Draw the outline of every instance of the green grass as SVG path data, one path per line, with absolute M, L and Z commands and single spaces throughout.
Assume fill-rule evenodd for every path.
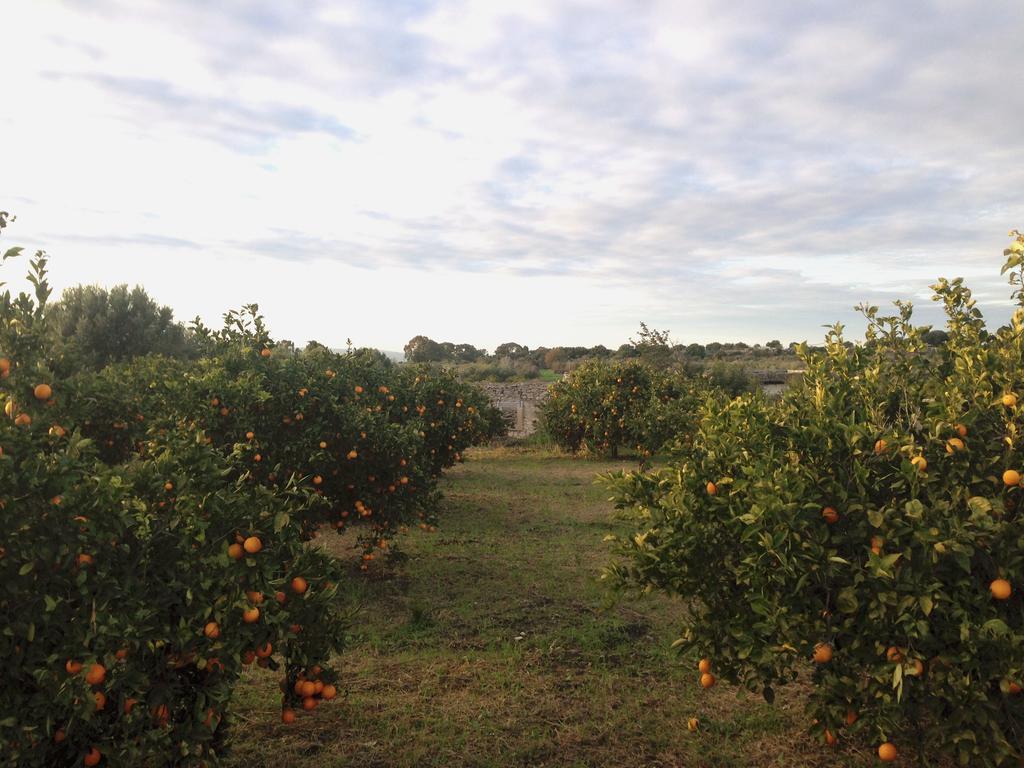
M 782 766 L 864 765 L 870 762 L 868 752 L 830 752 L 807 736 L 801 688 L 780 691 L 774 706 L 723 685 L 706 692 L 698 689 L 695 659 L 680 659 L 670 650 L 684 606 L 661 597 L 611 605 L 599 575 L 609 556 L 603 537 L 616 529 L 604 491 L 592 482 L 596 473 L 628 465 L 621 462 L 572 459 L 548 450 L 531 447 L 479 449 L 446 479 L 442 526 L 435 534 L 412 533 L 400 544 L 408 559 L 379 565 L 357 584 L 363 608 L 348 651 L 338 661 L 348 691 L 287 727 L 279 723 L 280 699 L 275 675 L 259 671 L 245 678 L 239 689 L 230 767 L 357 766 L 363 768 L 449 766 Z M 327 545 L 357 565 L 351 538 L 329 538 Z M 701 719 L 697 733 L 686 730 L 689 717 Z
M 562 378 L 562 374 L 556 372 L 550 369 L 540 369 L 539 372 L 538 377 L 541 381 L 554 382 L 560 381 Z

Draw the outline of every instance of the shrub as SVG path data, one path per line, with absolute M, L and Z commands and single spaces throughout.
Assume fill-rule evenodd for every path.
M 657 588 L 692 600 L 680 645 L 710 660 L 711 674 L 773 698 L 775 687 L 804 676 L 812 685 L 808 726 L 828 743 L 843 737 L 882 743 L 886 754 L 910 745 L 930 755 L 949 754 L 965 765 L 1000 765 L 1020 759 L 1023 745 L 1016 724 L 1024 714 L 1024 612 L 1021 607 L 1024 573 L 1019 394 L 1024 392 L 1024 308 L 1017 309 L 1009 326 L 989 332 L 962 281 L 941 281 L 933 287 L 948 316 L 948 342 L 929 351 L 926 330 L 912 326 L 910 304 L 897 303 L 898 313 L 884 318 L 874 307 L 863 307 L 869 325 L 865 345 L 849 347 L 836 325 L 820 354 L 802 350 L 808 373 L 776 404 L 745 396 L 723 408 L 705 407 L 690 449 L 672 466 L 661 471 L 608 476 L 617 503 L 636 530 L 618 539 L 619 561 L 609 572 L 621 587 Z M 1024 238 L 1016 236 L 1006 267 L 1019 285 Z
M 549 398 L 542 408 L 543 427 L 558 445 L 574 452 L 581 451 L 616 456 L 620 447 L 627 447 L 648 456 L 659 451 L 672 441 L 688 434 L 698 402 L 709 393 L 701 383 L 678 374 L 659 372 L 637 362 L 616 362 L 595 360 L 582 363 L 565 379 L 552 385 Z

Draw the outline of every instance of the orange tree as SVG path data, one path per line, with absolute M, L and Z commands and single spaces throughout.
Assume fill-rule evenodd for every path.
M 240 313 L 228 313 L 224 331 L 198 330 L 207 354 L 195 363 L 152 356 L 79 376 L 84 395 L 68 403 L 69 419 L 84 423 L 86 433 L 96 439 L 108 460 L 119 460 L 137 450 L 142 435 L 184 427 L 201 431 L 208 442 L 227 456 L 237 475 L 275 489 L 294 481 L 323 498 L 330 512 L 323 518 L 309 521 L 307 534 L 326 521 L 342 530 L 355 521 L 364 523 L 361 538 L 370 559 L 374 546 L 384 548 L 398 529 L 413 524 L 431 527 L 436 511 L 436 484 L 442 470 L 461 460 L 465 448 L 496 435 L 502 426 L 496 412 L 477 388 L 458 382 L 454 377 L 418 366 L 397 366 L 369 349 L 340 355 L 318 346 L 303 355 L 277 349 L 254 305 Z
M 207 356 L 194 363 L 147 357 L 94 374 L 59 376 L 60 361 L 48 360 L 45 259 L 40 253 L 31 265 L 34 294 L 0 295 L 0 386 L 8 418 L 0 420 L 0 524 L 7 533 L 0 551 L 0 649 L 6 661 L 0 675 L 0 738 L 15 765 L 215 764 L 222 748 L 232 686 L 248 663 L 282 670 L 283 721 L 337 695 L 337 676 L 326 664 L 343 640 L 351 579 L 333 557 L 306 544 L 324 522 L 340 525 L 353 516 L 367 520 L 366 547 L 383 546 L 395 527 L 431 513 L 437 475 L 494 422 L 480 395 L 449 380 L 416 380 L 415 371 L 397 373 L 369 355 L 279 355 L 257 316 L 229 315 L 225 331 L 206 334 Z M 412 406 L 391 393 L 395 386 Z
M 773 699 L 775 687 L 803 676 L 813 685 L 809 706 L 812 731 L 831 744 L 844 737 L 875 741 L 881 761 L 893 761 L 907 745 L 923 756 L 950 755 L 964 765 L 1001 765 L 1021 758 L 1024 672 L 1024 520 L 1018 394 L 1024 394 L 1024 308 L 1018 308 L 1007 326 L 989 331 L 963 282 L 942 280 L 933 288 L 948 317 L 948 344 L 931 351 L 911 321 L 911 306 L 898 302 L 898 314 L 883 318 L 874 307 L 863 307 L 868 321 L 866 343 L 849 349 L 836 325 L 819 355 L 803 352 L 807 373 L 777 404 L 747 397 L 704 410 L 690 449 L 672 466 L 655 472 L 611 475 L 606 479 L 635 531 L 617 542 L 621 558 L 608 572 L 620 586 L 660 589 L 692 600 L 680 646 L 701 654 L 700 683 L 708 688 L 720 677 Z M 1015 232 L 1006 268 L 1020 287 L 1024 239 Z
M 575 453 L 581 450 L 591 453 L 616 456 L 620 447 L 627 447 L 647 456 L 662 450 L 666 445 L 690 433 L 699 402 L 710 393 L 706 385 L 678 374 L 659 371 L 637 362 L 614 362 L 597 360 L 587 362 L 575 369 L 569 377 L 553 385 L 542 412 L 544 428 L 558 445 Z

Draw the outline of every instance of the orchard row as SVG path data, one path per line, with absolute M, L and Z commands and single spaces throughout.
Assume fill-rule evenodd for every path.
M 246 667 L 253 664 L 281 671 L 282 722 L 335 697 L 344 683 L 329 664 L 351 622 L 349 595 L 358 576 L 309 540 L 325 529 L 357 529 L 365 569 L 408 527 L 433 528 L 439 475 L 469 447 L 502 431 L 501 419 L 479 392 L 442 373 L 392 364 L 376 353 L 278 349 L 254 307 L 228 315 L 223 331 L 195 330 L 204 353 L 194 361 L 147 356 L 96 371 L 57 377 L 62 364 L 48 353 L 45 257 L 32 261 L 33 294 L 0 295 L 0 385 L 7 418 L 0 420 L 0 612 L 5 618 L 0 637 L 0 744 L 13 765 L 215 765 L 224 746 L 232 689 Z

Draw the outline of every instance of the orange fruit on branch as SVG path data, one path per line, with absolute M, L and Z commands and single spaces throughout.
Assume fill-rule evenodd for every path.
M 992 581 L 990 585 L 990 590 L 993 597 L 998 600 L 1005 600 L 1009 598 L 1012 593 L 1012 588 L 1010 582 L 1001 578 L 999 578 Z

